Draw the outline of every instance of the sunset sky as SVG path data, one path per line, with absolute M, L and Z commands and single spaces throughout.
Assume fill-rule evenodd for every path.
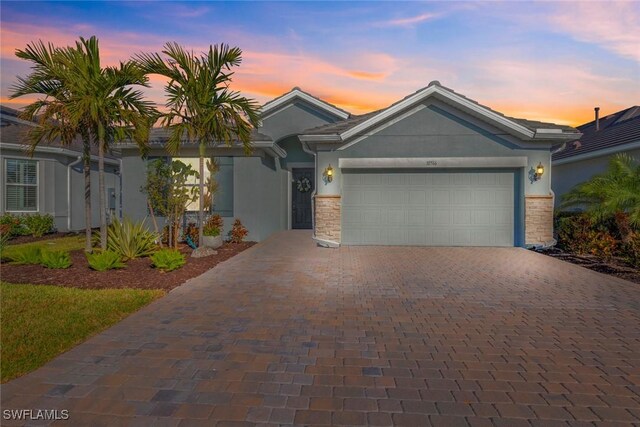
M 245 58 L 234 79 L 234 88 L 263 103 L 297 86 L 357 115 L 386 106 L 435 80 L 467 96 L 508 115 L 565 124 L 577 125 L 592 120 L 594 106 L 600 106 L 603 116 L 640 103 L 640 3 L 634 2 L 203 2 L 1 2 L 1 102 L 20 108 L 29 99 L 9 100 L 10 88 L 16 76 L 28 74 L 29 64 L 15 58 L 15 49 L 39 39 L 59 45 L 72 44 L 78 36 L 99 37 L 104 64 L 113 64 L 142 51 L 159 51 L 166 41 L 176 41 L 198 52 L 211 44 L 223 42 L 243 48 Z M 157 81 L 147 95 L 157 103 L 163 103 L 162 84 Z

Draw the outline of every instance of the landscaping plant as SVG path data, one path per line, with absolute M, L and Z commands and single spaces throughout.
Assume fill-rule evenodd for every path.
M 183 236 L 185 241 L 188 236 L 196 246 L 199 244 L 198 236 L 199 232 L 198 233 L 199 228 L 196 223 L 192 222 L 189 222 L 183 232 Z
M 26 227 L 28 231 L 32 236 L 37 237 L 41 237 L 45 234 L 50 233 L 54 228 L 54 217 L 50 214 L 29 214 L 31 215 L 26 215 L 22 218 L 22 222 Z
M 35 264 L 33 265 L 41 264 L 42 260 L 42 249 L 38 246 L 26 246 L 12 252 L 8 257 L 10 261 L 16 264 Z
M 186 262 L 184 255 L 180 251 L 173 249 L 161 249 L 153 254 L 151 258 L 154 267 L 164 271 L 172 271 L 177 269 L 183 266 Z
M 136 59 L 139 65 L 146 73 L 160 75 L 168 79 L 165 89 L 167 95 L 166 110 L 161 116 L 161 122 L 170 132 L 166 147 L 171 154 L 176 154 L 184 141 L 197 144 L 199 149 L 199 201 L 199 239 L 201 243 L 204 230 L 205 182 L 205 158 L 207 146 L 215 146 L 221 142 L 230 147 L 240 142 L 247 152 L 252 150 L 251 137 L 252 130 L 259 125 L 258 103 L 230 89 L 233 73 L 232 68 L 240 65 L 242 53 L 241 49 L 223 44 L 210 46 L 207 53 L 199 55 L 185 49 L 176 43 L 166 43 L 161 55 L 157 53 L 136 55 Z
M 23 223 L 21 217 L 10 213 L 6 213 L 0 216 L 0 231 L 3 235 L 8 234 L 10 239 L 16 236 L 26 235 L 30 233 Z
M 90 268 L 97 271 L 105 271 L 113 269 L 123 268 L 126 266 L 122 261 L 121 257 L 118 253 L 108 250 L 107 251 L 92 253 L 86 253 L 86 255 Z
M 135 223 L 128 219 L 121 220 L 115 219 L 108 229 L 107 240 L 107 249 L 116 253 L 125 261 L 132 259 L 151 255 L 157 249 L 156 242 L 158 237 L 155 233 L 148 230 L 145 225 L 145 220 Z
M 41 264 L 45 267 L 53 269 L 65 269 L 71 267 L 72 263 L 69 253 L 65 251 L 42 251 L 42 260 Z
M 224 223 L 222 217 L 218 214 L 214 214 L 209 217 L 205 223 L 203 229 L 203 234 L 206 236 L 220 236 Z
M 241 222 L 240 219 L 236 219 L 231 230 L 229 232 L 230 242 L 235 243 L 241 243 L 247 235 L 248 231 Z

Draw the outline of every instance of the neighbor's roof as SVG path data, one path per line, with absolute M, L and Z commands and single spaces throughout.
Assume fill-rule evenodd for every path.
M 0 143 L 3 143 L 21 146 L 26 149 L 28 145 L 26 141 L 28 131 L 38 125 L 34 122 L 27 121 L 19 118 L 20 111 L 6 106 L 0 105 Z M 45 147 L 50 147 L 63 149 L 75 152 L 81 154 L 83 150 L 83 142 L 78 136 L 69 144 L 62 144 L 59 139 L 49 142 L 44 142 L 39 145 Z M 96 144 L 91 144 L 91 154 L 97 156 L 98 150 Z M 118 157 L 108 153 L 104 158 L 116 158 Z
M 357 116 L 353 116 L 345 121 L 324 125 L 304 131 L 303 135 L 339 135 L 391 109 L 409 99 L 418 96 L 433 86 L 436 86 L 441 89 L 472 103 L 477 106 L 482 108 L 489 112 L 493 113 L 522 126 L 533 132 L 535 132 L 541 128 L 560 131 L 564 134 L 571 133 L 569 134 L 578 133 L 573 127 L 551 123 L 535 121 L 507 116 L 475 101 L 449 88 L 442 85 L 437 81 L 433 81 L 426 87 L 422 88 L 385 108 L 369 113 Z
M 595 120 L 577 127 L 584 135 L 578 140 L 572 143 L 568 143 L 564 149 L 558 152 L 553 155 L 553 160 L 558 160 L 589 153 L 594 153 L 598 151 L 623 146 L 627 144 L 640 142 L 640 106 L 633 106 L 609 115 L 600 119 L 600 129 L 596 130 Z

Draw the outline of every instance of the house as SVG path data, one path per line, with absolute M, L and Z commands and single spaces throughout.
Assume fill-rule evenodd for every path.
M 227 229 L 235 218 L 240 218 L 250 231 L 249 239 L 260 240 L 281 229 L 314 229 L 314 239 L 323 246 L 372 244 L 382 245 L 522 246 L 547 244 L 553 241 L 551 175 L 551 147 L 577 140 L 581 134 L 575 128 L 505 116 L 435 82 L 382 110 L 355 116 L 297 88 L 265 104 L 261 109 L 262 123 L 253 135 L 254 152 L 246 157 L 240 147 L 208 147 L 206 155 L 217 158 L 221 166 L 217 178 L 221 187 L 213 202 L 213 211 L 223 215 Z M 145 180 L 146 160 L 140 158 L 133 144 L 122 146 L 122 208 L 125 216 L 141 219 L 147 215 L 146 197 L 139 190 Z M 167 137 L 161 130 L 154 130 L 150 156 L 168 156 L 162 145 Z M 182 159 L 197 157 L 197 147 L 186 145 L 177 156 Z
M 8 213 L 23 214 L 52 214 L 57 231 L 77 231 L 85 229 L 84 206 L 84 178 L 82 158 L 82 143 L 79 139 L 67 146 L 55 141 L 50 144 L 40 144 L 30 157 L 26 152 L 26 133 L 37 124 L 19 118 L 17 110 L 4 106 L 0 106 L 0 183 L 1 187 L 0 214 Z M 113 217 L 121 214 L 119 193 L 122 187 L 119 158 L 109 154 L 105 159 L 105 178 L 108 200 L 108 216 Z M 97 147 L 92 147 L 91 158 L 91 177 L 92 227 L 99 227 L 98 159 L 97 154 Z
M 619 153 L 625 153 L 640 161 L 640 106 L 633 106 L 601 118 L 599 116 L 599 108 L 595 108 L 595 119 L 576 128 L 583 134 L 581 138 L 571 143 L 562 144 L 554 153 L 552 157 L 553 173 L 552 188 L 556 196 L 556 207 L 561 201 L 561 197 L 577 185 L 588 180 L 595 175 L 605 172 L 612 157 Z

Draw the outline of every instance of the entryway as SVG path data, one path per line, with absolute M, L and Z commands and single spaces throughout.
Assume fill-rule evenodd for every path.
M 315 187 L 314 172 L 314 168 L 295 168 L 292 169 L 291 214 L 291 225 L 293 229 L 312 229 L 312 209 L 311 196 Z

